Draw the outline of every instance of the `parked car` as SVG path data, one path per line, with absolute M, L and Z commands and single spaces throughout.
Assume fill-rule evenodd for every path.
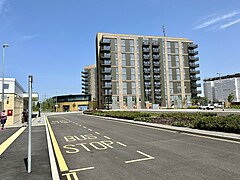
M 207 105 L 203 105 L 199 106 L 199 109 L 206 110 L 214 110 L 214 105 L 213 104 L 209 104 Z

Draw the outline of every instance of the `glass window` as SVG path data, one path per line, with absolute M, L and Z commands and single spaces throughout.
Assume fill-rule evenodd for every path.
M 135 74 L 135 68 L 131 68 L 131 74 Z
M 126 68 L 122 68 L 122 74 L 126 74 Z
M 122 60 L 126 60 L 126 54 L 122 54 Z
M 134 46 L 134 40 L 129 40 L 129 42 L 130 46 Z
M 167 47 L 170 48 L 171 47 L 171 43 L 169 42 L 167 42 Z
M 130 61 L 130 66 L 134 66 L 135 65 L 135 61 L 133 60 Z
M 135 75 L 133 73 L 131 76 L 131 80 L 135 80 Z
M 121 45 L 124 46 L 125 46 L 126 42 L 125 39 L 122 39 L 121 41 Z
M 130 47 L 130 52 L 133 53 L 134 51 L 134 47 Z
M 122 80 L 126 80 L 126 74 L 122 74 Z
M 175 53 L 178 54 L 179 54 L 179 49 L 175 49 Z
M 126 50 L 125 46 L 122 46 L 122 52 L 126 52 Z
M 132 52 L 130 55 L 130 60 L 134 60 L 134 54 Z

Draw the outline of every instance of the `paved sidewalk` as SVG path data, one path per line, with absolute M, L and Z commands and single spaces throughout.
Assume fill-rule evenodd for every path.
M 122 119 L 108 117 L 104 117 L 98 116 L 82 114 L 88 116 L 92 116 L 105 119 L 120 121 L 130 123 L 142 125 L 158 128 L 159 128 L 167 130 L 174 131 L 181 133 L 185 133 L 198 135 L 211 137 L 235 141 L 239 141 L 240 143 L 240 134 L 230 133 L 221 132 L 202 130 L 194 129 L 183 127 L 179 127 L 167 125 L 160 124 L 154 123 L 149 123 L 145 122 L 137 121 Z
M 24 158 L 27 158 L 28 154 L 28 128 L 26 128 L 24 132 L 12 143 L 0 157 L 0 180 L 11 180 L 15 179 L 24 180 L 31 180 L 35 179 L 40 180 L 48 180 L 52 179 L 51 174 L 51 170 L 49 158 L 47 140 L 46 136 L 46 132 L 44 124 L 44 116 L 32 119 L 32 160 L 32 173 L 27 173 L 26 167 L 24 162 Z M 5 131 L 0 132 L 1 137 L 0 140 L 0 144 L 7 139 L 18 130 L 22 127 L 22 123 L 20 122 L 11 126 L 7 126 Z

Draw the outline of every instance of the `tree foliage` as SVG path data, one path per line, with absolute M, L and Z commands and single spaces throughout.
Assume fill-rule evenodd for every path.
M 228 102 L 230 102 L 231 103 L 235 97 L 233 93 L 230 93 L 228 96 Z

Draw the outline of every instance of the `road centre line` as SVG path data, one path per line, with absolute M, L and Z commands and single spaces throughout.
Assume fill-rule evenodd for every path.
M 124 144 L 119 142 L 115 142 L 118 144 L 122 146 L 126 147 L 128 146 Z
M 239 141 L 235 141 L 224 139 L 217 138 L 213 137 L 205 136 L 195 134 L 181 133 L 181 134 L 189 136 L 192 136 L 204 138 L 213 140 L 217 140 L 220 141 L 233 143 L 240 144 L 240 142 Z
M 94 132 L 99 135 L 101 134 L 98 132 Z
M 128 164 L 129 163 L 131 163 L 143 161 L 154 159 L 155 159 L 155 158 L 140 151 L 137 151 L 138 153 L 147 157 L 148 158 L 144 158 L 133 160 L 126 161 L 124 162 Z
M 9 146 L 22 134 L 26 128 L 27 127 L 22 127 L 12 135 L 0 145 L 0 156 L 4 153 Z
M 105 138 L 110 140 L 111 138 L 107 136 L 104 136 Z
M 65 160 L 61 152 L 60 148 L 58 144 L 55 136 L 52 129 L 48 119 L 46 116 L 46 120 L 47 124 L 50 134 L 52 141 L 52 142 L 54 149 L 57 159 L 59 166 L 61 172 L 67 171 L 69 170 Z

